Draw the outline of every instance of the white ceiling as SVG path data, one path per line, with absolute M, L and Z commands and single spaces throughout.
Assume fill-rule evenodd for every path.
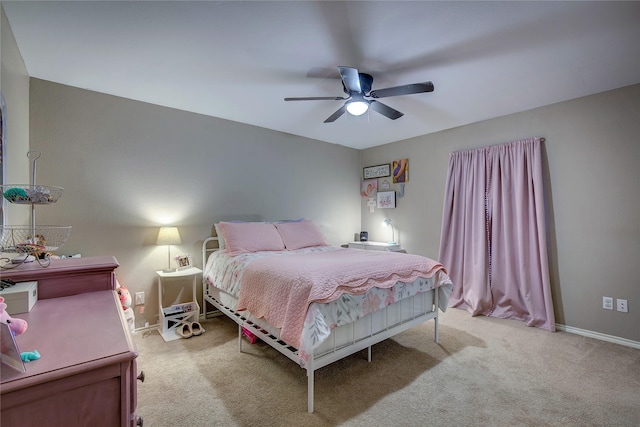
M 114 2 L 2 1 L 29 75 L 37 78 L 127 98 L 226 119 L 361 149 L 438 131 L 633 84 L 640 83 L 640 2 L 556 2 L 298 1 L 214 1 L 182 2 L 118 1 Z M 382 102 L 406 114 L 394 121 L 374 112 L 357 118 L 346 114 L 330 125 L 322 122 L 342 105 L 342 101 L 283 102 L 283 97 L 344 96 L 336 66 L 350 66 L 374 75 L 373 89 L 432 80 L 435 92 L 386 98 Z

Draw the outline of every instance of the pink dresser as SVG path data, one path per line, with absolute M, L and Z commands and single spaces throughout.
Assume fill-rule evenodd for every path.
M 94 257 L 69 258 L 65 259 L 53 259 L 48 267 L 44 268 L 36 262 L 25 263 L 14 269 L 4 270 L 0 273 L 3 278 L 19 282 L 38 281 L 38 300 L 52 298 L 99 290 L 115 290 L 115 270 L 119 265 L 115 257 L 111 256 L 98 256 Z
M 26 280 L 38 280 L 39 299 L 30 312 L 13 316 L 25 319 L 28 323 L 28 331 L 16 338 L 20 352 L 38 350 L 42 358 L 25 364 L 27 370 L 24 374 L 2 365 L 0 390 L 1 396 L 0 423 L 3 427 L 22 426 L 129 426 L 142 425 L 142 420 L 135 415 L 137 402 L 136 365 L 137 352 L 125 320 L 117 294 L 107 282 L 99 279 L 112 277 L 114 268 L 118 265 L 114 257 L 95 257 L 114 265 L 101 272 L 87 266 L 88 257 L 82 267 L 89 278 L 84 284 L 77 276 L 66 276 L 69 265 L 58 265 L 56 271 L 41 268 L 37 277 L 29 276 Z M 23 281 L 11 273 L 12 280 Z M 49 297 L 42 299 L 42 290 Z

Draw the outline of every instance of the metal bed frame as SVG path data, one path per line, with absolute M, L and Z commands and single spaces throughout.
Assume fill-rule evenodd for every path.
M 335 328 L 322 346 L 314 352 L 304 366 L 307 372 L 308 384 L 308 413 L 314 412 L 314 371 L 366 348 L 368 362 L 372 361 L 371 346 L 429 320 L 434 319 L 434 342 L 439 343 L 438 318 L 438 289 L 435 288 L 427 292 L 419 293 L 412 297 L 399 301 L 349 324 Z M 242 328 L 246 328 L 273 348 L 300 365 L 301 361 L 296 348 L 279 339 L 262 326 L 222 303 L 210 295 L 203 275 L 203 303 L 204 317 L 207 318 L 206 306 L 207 302 L 238 324 L 238 350 L 242 353 Z M 211 242 L 218 241 L 217 237 L 211 237 L 204 240 L 202 248 L 203 264 L 204 270 L 209 254 L 219 249 L 210 247 Z

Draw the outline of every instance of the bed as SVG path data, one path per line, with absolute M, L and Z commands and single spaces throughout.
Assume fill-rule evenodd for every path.
M 425 257 L 394 252 L 370 251 L 328 245 L 321 231 L 311 220 L 272 222 L 221 222 L 215 225 L 217 236 L 204 239 L 202 250 L 203 274 L 203 307 L 206 313 L 207 302 L 238 324 L 238 349 L 242 352 L 243 336 L 253 339 L 259 338 L 306 370 L 308 387 L 307 409 L 310 413 L 314 411 L 314 371 L 366 348 L 367 358 L 371 362 L 371 346 L 428 320 L 434 320 L 434 341 L 438 342 L 438 308 L 445 312 L 452 285 L 444 267 L 436 261 Z

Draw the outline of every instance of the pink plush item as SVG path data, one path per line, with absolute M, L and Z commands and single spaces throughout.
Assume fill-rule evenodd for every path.
M 131 306 L 132 300 L 130 293 L 126 287 L 120 285 L 119 282 L 115 282 L 117 283 L 116 288 L 123 310 L 125 310 Z
M 292 222 L 275 224 L 276 227 L 285 245 L 286 249 L 291 250 L 299 249 L 307 247 L 320 246 L 326 246 L 328 245 L 323 234 L 317 226 L 316 224 L 311 221 L 303 221 L 299 222 Z
M 236 255 L 241 253 L 263 251 L 280 251 L 286 249 L 280 235 L 273 224 L 267 223 L 243 223 L 219 222 L 218 227 L 225 241 L 225 246 L 231 255 Z
M 12 318 L 6 311 L 7 306 L 3 297 L 0 297 L 0 321 L 9 325 L 9 329 L 13 332 L 14 335 L 19 335 L 25 332 L 28 326 L 26 320 L 16 318 Z

